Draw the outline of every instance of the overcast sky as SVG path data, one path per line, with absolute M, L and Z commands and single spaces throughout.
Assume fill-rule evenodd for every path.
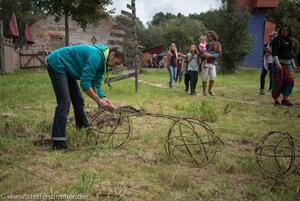
M 220 4 L 221 0 L 136 0 L 137 13 L 137 17 L 139 17 L 143 22 L 146 25 L 147 22 L 151 21 L 152 18 L 156 13 L 161 12 L 167 13 L 168 12 L 174 14 L 181 13 L 185 15 L 204 12 L 213 9 L 218 8 Z M 115 8 L 116 10 L 115 14 L 120 14 L 120 10 L 126 10 L 126 4 L 132 2 L 129 0 L 113 0 L 113 5 L 109 8 Z

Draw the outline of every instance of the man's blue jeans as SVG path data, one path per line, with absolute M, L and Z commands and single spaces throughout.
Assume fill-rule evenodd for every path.
M 174 81 L 176 78 L 176 71 L 177 73 L 176 67 L 170 66 L 168 68 L 169 76 L 169 80 L 168 84 L 169 82 L 169 87 L 172 88 L 173 86 Z
M 177 72 L 175 80 L 176 83 L 179 77 L 179 82 L 183 81 L 182 80 L 182 69 L 178 68 L 177 67 Z
M 48 65 L 47 70 L 52 83 L 53 88 L 56 96 L 57 104 L 55 111 L 54 119 L 52 129 L 52 140 L 62 141 L 66 140 L 66 131 L 67 117 L 69 112 L 71 101 L 74 109 L 76 126 L 79 129 L 88 127 L 89 125 L 86 115 L 84 111 L 84 100 L 79 87 L 76 80 L 65 74 L 60 73 L 56 72 Z

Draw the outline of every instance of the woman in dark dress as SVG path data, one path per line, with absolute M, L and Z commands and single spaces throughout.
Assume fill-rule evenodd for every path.
M 280 27 L 278 37 L 274 39 L 272 46 L 272 53 L 274 58 L 275 66 L 272 73 L 272 96 L 274 100 L 274 105 L 276 106 L 280 105 L 279 98 L 282 93 L 283 97 L 280 104 L 286 106 L 290 107 L 294 105 L 288 100 L 288 98 L 292 92 L 294 85 L 296 65 L 294 60 L 294 56 L 293 49 L 295 45 L 291 38 L 291 29 L 288 25 L 284 25 Z

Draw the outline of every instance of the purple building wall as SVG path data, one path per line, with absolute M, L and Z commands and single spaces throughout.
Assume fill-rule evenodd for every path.
M 251 52 L 245 57 L 243 64 L 248 67 L 259 68 L 261 68 L 263 64 L 263 49 L 264 45 L 265 19 L 265 11 L 263 10 L 253 10 L 252 13 L 252 17 L 250 20 L 249 24 L 249 28 L 250 34 L 253 40 L 253 44 Z

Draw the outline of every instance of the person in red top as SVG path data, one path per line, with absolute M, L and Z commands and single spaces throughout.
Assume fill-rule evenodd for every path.
M 167 58 L 165 66 L 168 70 L 170 78 L 169 79 L 169 83 L 168 81 L 169 88 L 173 88 L 173 82 L 176 78 L 176 73 L 177 71 L 176 66 L 177 58 L 178 60 L 176 44 L 174 43 L 172 43 L 169 48 L 169 50 L 167 54 Z
M 175 81 L 176 83 L 178 79 L 180 83 L 182 80 L 182 72 L 183 62 L 183 58 L 181 53 L 178 53 L 177 66 L 176 64 L 177 68 L 177 71 Z

